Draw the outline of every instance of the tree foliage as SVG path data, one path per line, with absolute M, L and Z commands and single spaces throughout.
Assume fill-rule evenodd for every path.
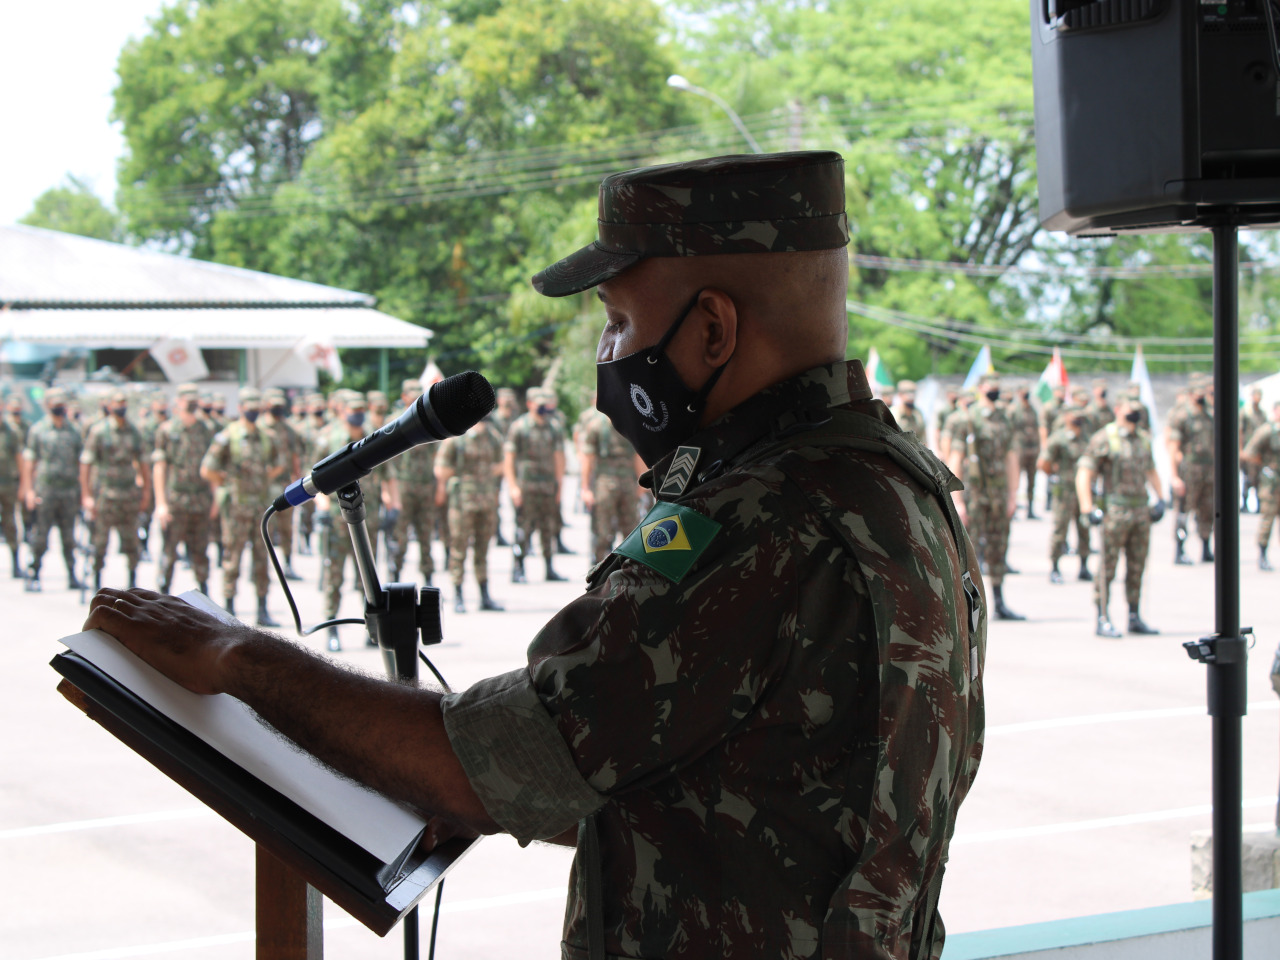
M 64 184 L 47 190 L 37 198 L 31 211 L 18 221 L 24 224 L 118 243 L 124 239 L 124 228 L 121 216 L 108 207 L 93 191 L 85 180 L 68 174 Z

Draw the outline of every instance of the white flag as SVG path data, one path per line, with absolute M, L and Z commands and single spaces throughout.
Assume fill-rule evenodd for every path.
M 343 379 L 343 368 L 337 349 L 330 338 L 310 336 L 302 341 L 295 349 L 295 353 L 305 361 L 318 369 L 324 369 L 336 383 Z
M 170 382 L 183 382 L 200 380 L 207 376 L 209 372 L 198 347 L 191 340 L 165 339 L 152 346 L 149 351 Z
M 420 382 L 424 391 L 428 390 L 432 385 L 445 379 L 444 374 L 434 362 L 429 360 L 420 378 Z

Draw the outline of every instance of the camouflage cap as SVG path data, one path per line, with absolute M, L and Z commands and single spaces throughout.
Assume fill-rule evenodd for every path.
M 402 381 L 401 388 L 402 394 L 411 394 L 416 396 L 424 392 L 420 380 L 413 378 L 407 378 Z
M 176 391 L 178 397 L 199 397 L 199 387 L 194 383 L 189 382 L 181 384 Z
M 46 391 L 44 395 L 45 404 L 66 403 L 69 398 L 67 391 L 61 388 L 51 388 Z
M 114 404 L 127 404 L 129 400 L 128 394 L 123 390 L 117 389 L 110 392 L 107 398 L 107 402 Z
M 260 392 L 257 388 L 249 387 L 243 387 L 239 390 L 238 397 L 239 404 L 256 404 L 260 403 L 262 398 Z M 215 401 L 219 398 L 215 397 Z
M 348 411 L 363 411 L 368 409 L 368 402 L 364 394 L 357 391 L 348 391 L 349 395 L 345 398 L 345 406 Z
M 897 384 L 896 391 L 901 394 L 910 393 L 915 393 L 917 388 L 916 382 L 911 380 L 900 380 Z
M 367 401 L 371 407 L 382 407 L 384 408 L 389 406 L 389 401 L 386 394 L 379 390 L 370 390 L 367 395 Z
M 643 258 L 823 250 L 844 247 L 850 239 L 844 204 L 844 162 L 840 154 L 826 150 L 785 153 L 724 156 L 636 169 L 606 177 L 599 187 L 598 240 L 541 271 L 531 279 L 536 291 L 556 298 L 587 290 L 623 272 Z
M 277 388 L 273 388 L 263 392 L 263 401 L 269 405 L 281 405 L 287 403 L 287 397 L 283 390 Z

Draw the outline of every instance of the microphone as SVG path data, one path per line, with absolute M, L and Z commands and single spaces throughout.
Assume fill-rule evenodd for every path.
M 278 513 L 304 503 L 318 494 L 330 494 L 364 477 L 374 468 L 415 446 L 462 435 L 496 407 L 496 397 L 492 385 L 478 372 L 468 371 L 448 378 L 435 384 L 395 420 L 328 456 L 314 465 L 310 474 L 291 483 L 272 505 Z

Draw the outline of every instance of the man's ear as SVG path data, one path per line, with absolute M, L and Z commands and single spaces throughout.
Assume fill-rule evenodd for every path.
M 697 304 L 702 351 L 702 360 L 710 367 L 716 368 L 722 366 L 735 352 L 737 344 L 739 315 L 734 300 L 726 293 L 718 288 L 708 287 L 702 291 Z

